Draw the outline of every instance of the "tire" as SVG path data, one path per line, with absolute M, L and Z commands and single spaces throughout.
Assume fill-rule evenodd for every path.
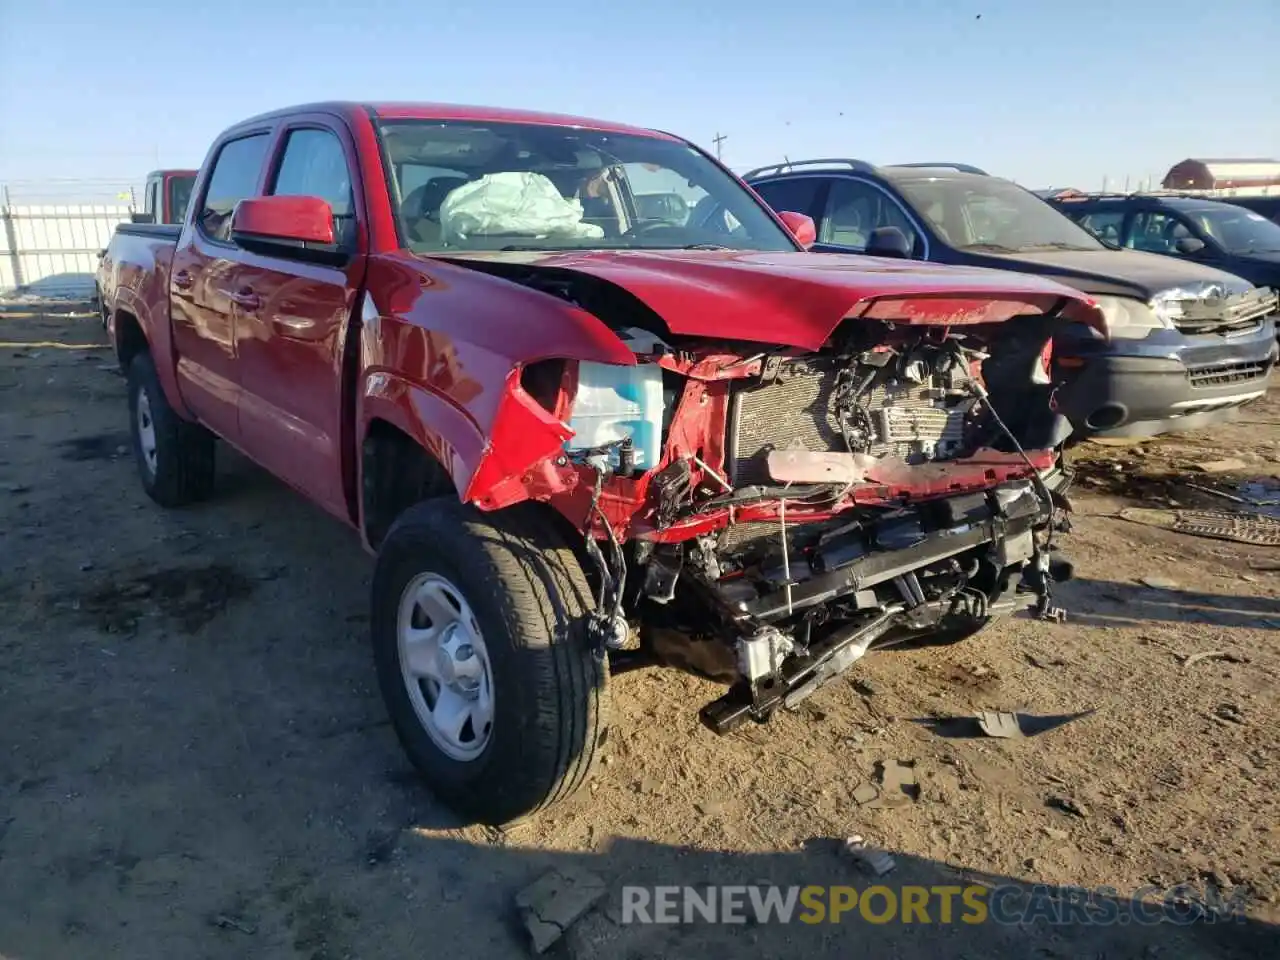
M 109 329 L 109 316 L 107 307 L 102 292 L 100 288 L 95 288 L 95 305 L 98 312 L 101 325 L 104 331 Z
M 607 663 L 591 649 L 586 627 L 592 596 L 576 555 L 548 523 L 526 507 L 489 517 L 452 499 L 437 499 L 411 506 L 393 525 L 380 548 L 372 585 L 371 636 L 379 685 L 394 728 L 405 751 L 432 791 L 468 821 L 498 825 L 509 823 L 566 798 L 586 782 L 606 738 L 609 703 Z M 473 713 L 464 723 L 436 723 L 431 719 L 461 698 Z M 454 643 L 457 668 L 441 666 L 440 652 Z M 444 642 L 402 640 L 402 630 L 423 630 L 415 636 L 445 638 Z M 425 680 L 414 664 L 434 663 Z M 446 695 L 440 676 L 457 676 Z M 426 657 L 412 655 L 411 649 L 435 651 Z M 463 677 L 465 667 L 481 676 Z
M 158 379 L 153 360 L 148 353 L 140 353 L 131 360 L 128 371 L 128 389 L 132 446 L 144 490 L 157 503 L 166 507 L 179 507 L 206 499 L 212 494 L 215 475 L 215 437 L 204 428 L 182 419 L 171 408 Z

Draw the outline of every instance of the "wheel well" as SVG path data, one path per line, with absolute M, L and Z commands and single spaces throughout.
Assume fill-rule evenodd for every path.
M 125 311 L 117 311 L 115 319 L 115 344 L 117 356 L 122 369 L 127 369 L 133 358 L 140 353 L 148 352 L 149 346 L 141 326 L 136 317 Z
M 369 544 L 376 549 L 394 521 L 405 509 L 421 501 L 456 493 L 451 477 L 440 462 L 404 431 L 385 421 L 376 419 L 371 422 L 362 446 L 362 489 L 363 523 Z

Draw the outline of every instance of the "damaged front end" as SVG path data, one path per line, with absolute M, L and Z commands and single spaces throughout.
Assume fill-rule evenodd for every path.
M 1057 312 L 992 312 L 991 307 L 941 309 L 939 301 L 877 301 L 860 306 L 818 351 L 673 337 L 635 326 L 614 331 L 633 350 L 634 367 L 550 359 L 525 366 L 510 386 L 559 447 L 514 475 L 527 495 L 550 503 L 582 530 L 600 594 L 595 623 L 599 644 L 618 660 L 652 653 L 661 640 L 663 657 L 730 684 L 729 692 L 702 710 L 704 722 L 721 733 L 747 717 L 762 721 L 780 706 L 793 706 L 873 648 L 913 637 L 956 639 L 1016 610 L 1032 606 L 1044 618 L 1062 618 L 1052 601 L 1051 584 L 1071 574 L 1052 546 L 1053 531 L 1065 528 L 1065 475 L 1056 452 L 1072 429 L 1054 410 L 1049 355 Z

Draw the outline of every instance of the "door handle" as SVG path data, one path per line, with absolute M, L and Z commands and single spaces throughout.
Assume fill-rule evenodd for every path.
M 174 274 L 172 278 L 173 284 L 180 289 L 186 290 L 192 287 L 194 279 L 189 271 L 182 269 Z
M 244 288 L 231 295 L 230 299 L 238 306 L 249 312 L 255 311 L 261 306 L 261 298 L 249 288 Z

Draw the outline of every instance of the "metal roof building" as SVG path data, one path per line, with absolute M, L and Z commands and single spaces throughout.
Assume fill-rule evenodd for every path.
M 1280 186 L 1280 161 L 1269 159 L 1186 159 L 1174 165 L 1167 173 L 1162 183 L 1163 188 L 1171 190 L 1194 190 L 1257 189 Z

